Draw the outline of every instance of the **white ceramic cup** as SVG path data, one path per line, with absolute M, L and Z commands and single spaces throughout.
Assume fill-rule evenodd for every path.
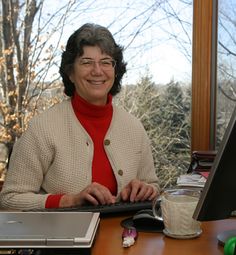
M 201 225 L 199 221 L 197 221 L 192 217 L 200 196 L 200 192 L 195 190 L 185 189 L 171 189 L 163 192 L 159 199 L 154 202 L 153 208 L 153 212 L 156 218 L 163 220 L 165 228 L 163 231 L 165 234 L 173 237 L 180 238 L 187 237 L 185 238 L 198 236 L 201 232 Z M 160 213 L 160 208 L 161 210 L 161 216 Z

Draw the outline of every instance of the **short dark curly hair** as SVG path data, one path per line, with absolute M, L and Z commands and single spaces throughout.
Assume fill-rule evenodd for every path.
M 110 31 L 105 27 L 95 24 L 90 23 L 86 23 L 73 33 L 68 39 L 65 51 L 62 54 L 60 69 L 59 71 L 62 78 L 65 89 L 64 90 L 65 94 L 70 97 L 73 96 L 75 89 L 74 85 L 69 78 L 70 73 L 73 69 L 73 65 L 76 58 L 83 55 L 83 46 L 97 46 L 105 53 L 112 57 L 116 61 L 115 70 L 115 78 L 114 83 L 109 93 L 113 95 L 113 96 L 120 92 L 121 88 L 121 81 L 123 76 L 126 71 L 126 64 L 123 59 L 123 47 L 117 44 L 116 43 Z

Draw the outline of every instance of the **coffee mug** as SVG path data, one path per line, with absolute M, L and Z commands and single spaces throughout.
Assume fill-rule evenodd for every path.
M 200 194 L 200 191 L 196 190 L 186 189 L 170 189 L 164 191 L 159 198 L 156 199 L 153 204 L 153 213 L 155 217 L 159 220 L 163 220 L 165 228 L 164 227 L 163 233 L 168 236 L 176 238 L 191 238 L 199 236 L 201 233 L 201 226 L 200 222 L 193 219 L 193 214 L 198 202 Z

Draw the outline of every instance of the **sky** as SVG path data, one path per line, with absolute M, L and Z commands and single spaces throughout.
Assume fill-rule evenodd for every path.
M 112 33 L 117 43 L 124 47 L 124 58 L 127 63 L 127 73 L 124 78 L 123 83 L 131 84 L 139 81 L 141 76 L 147 74 L 151 76 L 153 81 L 158 84 L 165 84 L 170 82 L 171 80 L 184 82 L 188 83 L 191 82 L 191 62 L 192 18 L 192 0 L 148 0 L 144 1 L 140 0 L 115 0 L 111 1 L 99 0 L 74 1 L 74 8 L 70 13 L 66 21 L 60 44 L 65 45 L 68 38 L 73 32 L 83 24 L 87 22 L 93 22 L 108 27 Z M 44 12 L 45 20 L 60 7 L 69 2 L 65 0 L 45 0 Z M 53 44 L 58 40 L 55 35 L 52 41 L 47 42 Z M 52 22 L 51 27 L 56 23 Z

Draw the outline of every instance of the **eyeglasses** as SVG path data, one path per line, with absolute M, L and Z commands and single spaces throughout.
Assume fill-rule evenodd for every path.
M 116 63 L 116 61 L 112 59 L 104 59 L 97 61 L 96 61 L 92 59 L 82 58 L 83 59 L 79 59 L 79 65 L 86 69 L 90 69 L 94 68 L 96 63 L 98 63 L 101 69 L 106 70 L 111 70 L 115 67 Z

